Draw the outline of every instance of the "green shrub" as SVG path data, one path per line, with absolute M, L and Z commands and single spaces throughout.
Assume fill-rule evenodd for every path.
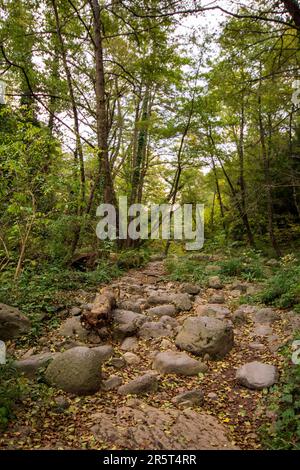
M 10 419 L 14 416 L 13 409 L 15 402 L 20 398 L 26 387 L 26 386 L 22 378 L 19 377 L 14 366 L 10 362 L 4 365 L 0 365 L 0 428 L 4 429 L 7 425 Z
M 291 366 L 288 362 L 286 365 L 286 371 L 279 385 L 275 387 L 271 395 L 271 399 L 269 402 L 269 407 L 274 413 L 276 417 L 275 421 L 271 424 L 263 426 L 261 430 L 263 444 L 267 449 L 276 450 L 300 450 L 300 365 Z

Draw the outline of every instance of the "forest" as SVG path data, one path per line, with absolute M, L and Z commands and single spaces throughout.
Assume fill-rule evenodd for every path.
M 182 0 L 0 0 L 0 450 L 184 450 L 189 449 L 300 450 L 300 3 L 296 0 Z M 112 223 L 109 219 L 106 237 L 99 237 L 99 207 L 113 206 L 118 217 L 125 199 L 129 207 L 170 207 L 170 238 L 163 237 L 163 216 L 158 218 L 157 237 L 133 238 L 128 230 L 121 238 L 121 221 L 111 237 Z M 193 229 L 197 226 L 197 207 L 203 207 L 201 225 L 204 231 L 203 247 L 189 250 L 186 233 L 179 237 L 175 227 L 176 209 L 190 205 Z M 134 212 L 126 212 L 126 222 L 132 223 Z M 143 219 L 148 231 L 150 218 Z

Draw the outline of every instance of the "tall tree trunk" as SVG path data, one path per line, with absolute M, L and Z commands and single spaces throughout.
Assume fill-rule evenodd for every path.
M 274 228 L 274 220 L 273 201 L 271 183 L 270 166 L 270 162 L 269 155 L 270 149 L 267 148 L 265 136 L 265 131 L 262 113 L 262 107 L 261 96 L 259 92 L 258 99 L 258 117 L 260 138 L 261 150 L 262 157 L 263 163 L 263 169 L 264 177 L 266 188 L 267 206 L 268 228 L 270 240 L 272 246 L 277 256 L 281 256 L 281 251 L 278 244 L 275 233 Z
M 105 77 L 104 72 L 103 49 L 102 29 L 101 10 L 98 0 L 89 0 L 93 15 L 94 48 L 96 71 L 95 83 L 96 101 L 97 133 L 98 154 L 100 182 L 102 195 L 101 195 L 103 202 L 113 204 L 116 208 L 116 199 L 109 160 L 108 141 L 108 118 L 106 97 L 105 90 Z

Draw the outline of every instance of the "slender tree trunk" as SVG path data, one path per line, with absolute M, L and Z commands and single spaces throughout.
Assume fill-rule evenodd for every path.
M 263 169 L 266 188 L 267 206 L 268 230 L 271 244 L 277 256 L 281 256 L 281 251 L 278 244 L 275 233 L 274 228 L 274 222 L 273 201 L 271 184 L 270 165 L 269 155 L 270 149 L 267 148 L 265 137 L 265 130 L 263 121 L 261 96 L 259 92 L 258 101 L 258 117 L 260 137 L 261 151 L 263 163 Z

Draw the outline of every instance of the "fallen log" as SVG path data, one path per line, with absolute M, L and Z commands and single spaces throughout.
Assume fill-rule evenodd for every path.
M 109 287 L 104 287 L 96 296 L 92 309 L 88 311 L 84 311 L 82 315 L 82 321 L 85 327 L 98 331 L 110 325 L 112 321 L 112 311 L 116 305 L 116 299 L 115 294 Z

